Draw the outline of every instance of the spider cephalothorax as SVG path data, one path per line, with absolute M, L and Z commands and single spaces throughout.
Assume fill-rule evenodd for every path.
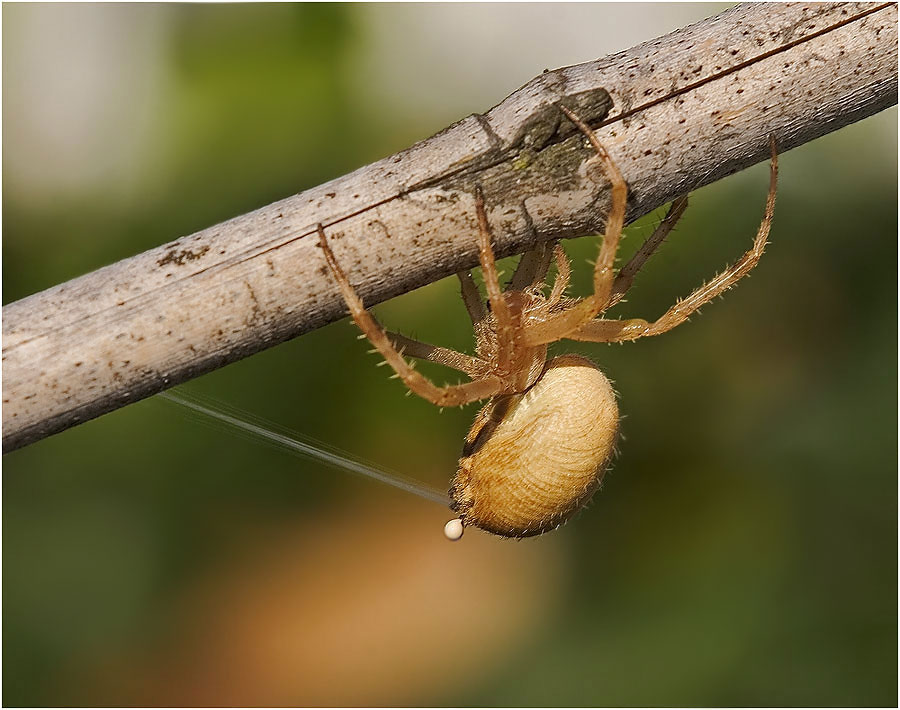
M 463 301 L 472 320 L 476 343 L 475 357 L 384 331 L 363 305 L 334 256 L 320 224 L 318 230 L 321 247 L 355 322 L 411 391 L 440 406 L 457 406 L 489 398 L 470 429 L 450 491 L 452 506 L 459 516 L 444 527 L 447 538 L 458 539 L 470 524 L 504 537 L 523 537 L 543 533 L 565 522 L 587 502 L 599 485 L 613 454 L 618 430 L 618 411 L 612 385 L 594 363 L 580 356 L 566 355 L 547 360 L 547 344 L 563 339 L 598 342 L 620 342 L 663 333 L 684 322 L 693 312 L 732 286 L 756 265 L 764 250 L 774 212 L 777 166 L 774 139 L 766 212 L 751 248 L 737 262 L 677 303 L 655 321 L 604 319 L 600 315 L 620 301 L 642 266 L 662 242 L 686 209 L 686 197 L 675 200 L 660 225 L 624 267 L 616 273 L 614 264 L 625 216 L 627 188 L 624 178 L 591 129 L 561 103 L 557 107 L 589 140 L 610 183 L 611 204 L 593 276 L 593 294 L 581 299 L 564 297 L 572 269 L 560 245 L 543 243 L 523 255 L 505 291 L 501 289 L 491 243 L 491 230 L 480 189 L 475 192 L 479 252 L 488 308 L 468 271 L 459 273 Z M 470 382 L 439 387 L 412 368 L 406 356 L 437 362 L 468 374 Z M 551 260 L 556 262 L 557 275 L 548 294 L 546 280 Z

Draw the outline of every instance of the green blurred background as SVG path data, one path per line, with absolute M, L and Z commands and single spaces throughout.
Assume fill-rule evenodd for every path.
M 197 419 L 156 398 L 130 406 L 3 457 L 3 705 L 897 705 L 897 114 L 894 108 L 784 155 L 772 244 L 754 276 L 671 334 L 619 347 L 565 343 L 556 346 L 595 358 L 615 382 L 624 418 L 620 457 L 591 506 L 564 529 L 538 539 L 509 543 L 472 531 L 456 546 L 441 538 L 447 510 L 391 489 L 296 458 Z M 327 180 L 406 147 L 474 111 L 484 111 L 537 73 L 617 51 L 717 12 L 719 5 L 3 5 L 3 300 L 4 304 Z M 402 394 L 344 320 L 184 385 L 364 458 L 445 488 L 474 409 L 445 412 Z M 761 165 L 697 192 L 680 229 L 646 269 L 620 313 L 652 317 L 747 248 L 762 214 L 768 170 Z M 460 349 L 470 346 L 470 331 L 455 283 L 446 280 L 378 307 L 390 327 Z M 585 293 L 595 238 L 567 244 L 576 265 L 575 292 Z M 628 228 L 625 252 L 635 249 L 658 215 Z

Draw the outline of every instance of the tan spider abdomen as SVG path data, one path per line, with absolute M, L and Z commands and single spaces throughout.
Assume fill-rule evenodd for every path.
M 450 493 L 463 526 L 473 525 L 501 536 L 522 537 L 540 534 L 562 524 L 587 502 L 598 487 L 614 450 L 618 429 L 618 409 L 611 383 L 590 360 L 576 355 L 564 355 L 550 361 L 541 377 L 525 394 L 494 399 L 480 412 L 470 433 Z

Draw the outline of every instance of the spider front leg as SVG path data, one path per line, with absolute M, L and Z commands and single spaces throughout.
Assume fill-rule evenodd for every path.
M 619 170 L 592 130 L 567 107 L 560 105 L 560 109 L 584 134 L 594 148 L 610 183 L 611 202 L 605 231 L 594 270 L 594 292 L 570 308 L 556 314 L 541 323 L 528 327 L 525 332 L 525 345 L 536 346 L 559 340 L 593 319 L 607 308 L 613 289 L 615 275 L 614 265 L 623 227 L 627 202 L 627 183 Z
M 652 323 L 642 319 L 616 320 L 597 319 L 588 323 L 566 337 L 573 340 L 600 342 L 620 342 L 663 333 L 683 323 L 702 306 L 723 293 L 751 271 L 758 263 L 765 249 L 774 213 L 777 182 L 777 152 L 774 138 L 770 138 L 772 156 L 770 166 L 770 183 L 764 217 L 751 247 L 739 260 L 708 282 L 677 302 L 657 320 Z
M 459 406 L 475 401 L 491 397 L 500 392 L 503 384 L 499 378 L 492 376 L 459 385 L 437 386 L 414 369 L 397 349 L 389 336 L 366 309 L 336 260 L 326 238 L 323 227 L 320 223 L 317 227 L 321 247 L 328 265 L 339 287 L 353 319 L 362 332 L 379 352 L 411 391 L 438 406 Z M 461 359 L 469 357 L 457 352 Z M 424 344 L 416 343 L 427 348 Z

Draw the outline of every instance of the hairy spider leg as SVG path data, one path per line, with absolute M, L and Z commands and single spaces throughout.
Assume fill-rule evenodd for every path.
M 688 198 L 684 196 L 676 199 L 671 205 L 666 216 L 624 267 L 619 270 L 614 282 L 608 303 L 603 306 L 602 313 L 620 301 L 631 286 L 636 275 L 666 238 L 685 211 Z M 562 300 L 570 281 L 571 265 L 561 245 L 555 243 L 553 250 L 553 257 L 556 262 L 558 271 L 549 299 L 550 305 L 558 305 Z M 566 298 L 567 308 L 580 303 L 582 299 Z
M 495 320 L 495 330 L 498 346 L 497 371 L 503 374 L 511 373 L 515 343 L 521 328 L 521 312 L 515 313 L 501 291 L 495 258 L 491 243 L 491 232 L 486 213 L 482 191 L 479 185 L 475 191 L 475 205 L 478 224 L 478 235 L 479 257 L 485 287 L 493 316 Z
M 603 306 L 601 313 L 619 302 L 631 286 L 636 275 L 666 238 L 685 211 L 688 201 L 687 196 L 682 196 L 673 201 L 665 217 L 625 266 L 619 270 L 615 279 L 608 303 Z M 560 303 L 570 282 L 571 272 L 571 263 L 560 244 L 556 242 L 552 244 L 552 257 L 557 265 L 557 273 L 548 302 L 553 305 Z M 544 269 L 540 277 L 530 285 L 535 286 L 544 279 L 551 256 L 550 247 L 544 253 L 546 258 Z M 569 307 L 578 303 L 583 299 L 566 298 Z M 536 249 L 524 255 L 517 270 L 521 269 L 526 257 L 536 253 Z M 513 288 L 512 283 L 509 288 Z
M 395 348 L 404 356 L 431 361 L 446 366 L 464 373 L 473 379 L 484 376 L 489 370 L 489 364 L 479 358 L 447 348 L 433 345 L 414 339 L 393 331 L 386 331 L 387 336 Z
M 512 278 L 507 286 L 506 291 L 523 291 L 530 287 L 539 286 L 545 280 L 551 259 L 553 242 L 542 242 L 522 255 Z
M 627 185 L 620 171 L 590 128 L 565 106 L 559 105 L 560 109 L 584 134 L 594 148 L 610 183 L 611 199 L 605 234 L 601 244 L 594 270 L 594 292 L 570 308 L 553 315 L 541 323 L 530 325 L 525 330 L 524 336 L 526 346 L 535 346 L 552 342 L 566 337 L 570 333 L 596 317 L 606 305 L 612 292 L 615 276 L 614 264 L 623 228 L 627 201 Z
M 488 313 L 482 300 L 481 295 L 471 275 L 467 270 L 456 273 L 460 281 L 462 298 L 473 325 L 473 331 L 476 347 L 490 338 L 491 327 L 487 317 Z M 490 365 L 484 359 L 478 358 L 481 367 L 485 368 L 482 372 L 490 372 Z
M 665 217 L 650 236 L 641 246 L 625 266 L 620 269 L 613 285 L 613 289 L 608 303 L 604 306 L 604 311 L 618 303 L 630 288 L 636 275 L 653 254 L 660 246 L 685 212 L 688 202 L 688 195 L 677 198 L 673 201 Z
M 362 332 L 379 352 L 411 391 L 438 406 L 460 406 L 475 401 L 491 397 L 501 391 L 503 383 L 497 376 L 488 376 L 482 379 L 458 385 L 437 386 L 412 367 L 394 345 L 391 339 L 374 318 L 366 309 L 336 260 L 327 240 L 323 227 L 320 223 L 317 228 L 321 248 L 348 307 L 351 316 Z
M 563 297 L 569 285 L 571 274 L 571 264 L 565 253 L 564 249 L 557 243 L 554 247 L 553 253 L 557 268 L 557 274 L 550 294 L 549 301 L 552 304 L 558 304 Z
M 699 308 L 723 293 L 751 271 L 757 265 L 766 245 L 774 213 L 777 182 L 777 150 L 773 136 L 770 141 L 772 155 L 770 166 L 770 183 L 763 220 L 751 247 L 737 262 L 675 304 L 658 319 L 652 323 L 642 319 L 614 320 L 597 319 L 583 326 L 565 337 L 572 340 L 601 342 L 620 342 L 663 333 L 683 323 Z
M 486 317 L 487 313 L 481 299 L 481 296 L 470 272 L 466 271 L 456 273 L 461 285 L 461 292 L 464 304 L 474 326 L 478 326 Z

